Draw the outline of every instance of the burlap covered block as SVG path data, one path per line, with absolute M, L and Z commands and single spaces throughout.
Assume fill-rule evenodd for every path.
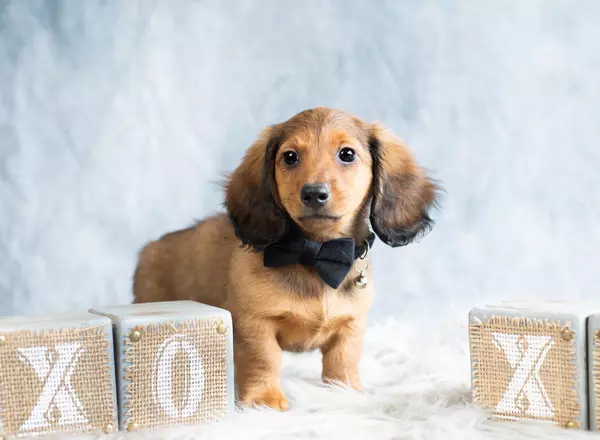
M 534 303 L 508 303 L 493 307 L 477 308 L 470 311 L 469 325 L 472 372 L 472 388 L 474 401 L 500 419 L 530 419 L 549 422 L 568 428 L 588 428 L 587 349 L 587 319 L 593 309 L 584 306 L 557 302 L 538 302 Z
M 117 428 L 117 415 L 111 323 L 109 319 L 90 314 L 28 316 L 0 318 L 0 432 L 2 436 L 19 436 L 59 432 L 73 432 L 86 433 L 98 431 L 111 432 Z
M 120 427 L 129 431 L 145 428 L 163 427 L 181 424 L 194 424 L 220 419 L 233 409 L 233 346 L 231 317 L 228 311 L 191 301 L 176 301 L 160 303 L 138 304 L 90 310 L 112 318 L 116 339 L 117 375 L 120 393 L 119 399 Z
M 600 431 L 600 314 L 593 313 L 588 320 L 588 363 L 589 385 L 590 417 L 590 429 L 594 431 Z

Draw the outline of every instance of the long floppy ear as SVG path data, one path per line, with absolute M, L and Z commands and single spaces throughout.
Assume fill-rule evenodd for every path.
M 373 162 L 373 195 L 370 218 L 373 229 L 380 239 L 391 247 L 404 246 L 414 241 L 417 237 L 425 235 L 433 226 L 433 221 L 429 215 L 430 208 L 436 205 L 439 188 L 433 181 L 426 176 L 424 170 L 418 167 L 406 146 L 398 137 L 378 123 L 373 123 L 369 132 L 369 145 Z
M 288 223 L 287 216 L 275 201 L 277 197 L 274 176 L 274 164 L 280 136 L 276 127 L 269 127 L 263 131 L 259 137 L 246 153 L 241 163 L 228 178 L 226 189 L 225 205 L 237 236 L 245 246 L 261 251 L 267 245 L 279 239 L 286 231 Z

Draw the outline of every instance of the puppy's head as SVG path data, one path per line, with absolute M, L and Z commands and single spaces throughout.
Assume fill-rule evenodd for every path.
M 248 246 L 259 249 L 281 238 L 293 223 L 310 238 L 320 241 L 334 238 L 364 234 L 369 218 L 375 233 L 389 246 L 405 246 L 433 225 L 427 212 L 435 204 L 437 187 L 415 163 L 409 151 L 397 137 L 377 123 L 368 125 L 359 119 L 341 111 L 325 108 L 318 108 L 301 112 L 287 121 L 267 128 L 247 152 L 240 166 L 231 174 L 226 187 L 226 206 L 238 237 Z

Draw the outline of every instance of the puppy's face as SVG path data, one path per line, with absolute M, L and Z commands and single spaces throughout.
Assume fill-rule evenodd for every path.
M 225 204 L 237 236 L 245 244 L 259 250 L 282 237 L 289 229 L 292 222 L 299 226 L 309 238 L 321 241 L 342 236 L 364 235 L 368 219 L 376 233 L 383 242 L 393 247 L 406 245 L 430 229 L 433 224 L 427 212 L 436 203 L 437 187 L 417 165 L 404 143 L 392 133 L 377 123 L 369 124 L 342 111 L 326 108 L 318 108 L 301 112 L 285 122 L 268 127 L 246 153 L 241 163 L 231 175 L 227 184 Z
M 325 112 L 321 114 L 299 114 L 282 127 L 282 138 L 275 155 L 274 166 L 275 185 L 279 202 L 285 211 L 291 218 L 308 236 L 331 238 L 350 234 L 356 217 L 364 206 L 370 191 L 372 180 L 372 160 L 367 137 L 363 128 L 358 121 L 348 115 Z

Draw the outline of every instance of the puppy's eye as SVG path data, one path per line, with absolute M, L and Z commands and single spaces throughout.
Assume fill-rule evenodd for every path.
M 356 154 L 354 150 L 348 147 L 343 147 L 338 154 L 339 159 L 343 162 L 346 163 L 350 163 L 354 162 L 356 158 Z
M 287 151 L 283 153 L 283 159 L 285 164 L 289 166 L 296 165 L 294 164 L 298 163 L 299 158 L 297 153 L 293 151 Z

